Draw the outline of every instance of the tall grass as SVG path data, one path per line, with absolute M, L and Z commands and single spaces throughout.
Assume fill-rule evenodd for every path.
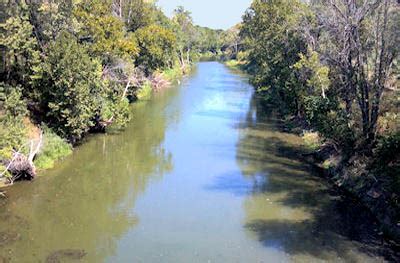
M 49 128 L 44 128 L 43 143 L 42 149 L 34 161 L 36 168 L 41 169 L 49 169 L 54 167 L 55 162 L 64 158 L 72 153 L 72 146 L 63 139 L 56 134 Z

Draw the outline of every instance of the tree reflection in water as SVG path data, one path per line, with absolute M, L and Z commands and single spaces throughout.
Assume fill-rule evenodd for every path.
M 4 260 L 11 259 L 16 262 L 42 262 L 46 259 L 69 260 L 80 257 L 89 262 L 100 262 L 115 253 L 115 243 L 128 229 L 133 227 L 140 220 L 133 211 L 137 197 L 144 192 L 148 184 L 173 168 L 171 154 L 166 152 L 163 146 L 165 131 L 168 123 L 164 115 L 159 114 L 168 102 L 168 98 L 157 98 L 157 103 L 150 102 L 133 105 L 134 116 L 132 124 L 121 134 L 94 136 L 81 146 L 56 169 L 44 173 L 43 177 L 32 183 L 23 183 L 7 190 L 9 197 L 0 207 L 0 239 L 6 238 L 5 242 L 0 243 L 0 252 Z
M 305 161 L 302 155 L 304 151 L 300 137 L 282 131 L 281 123 L 277 120 L 264 108 L 260 104 L 257 98 L 253 97 L 250 109 L 245 122 L 239 125 L 240 135 L 237 151 L 237 162 L 244 176 L 253 182 L 248 190 L 244 203 L 246 215 L 244 226 L 248 231 L 249 235 L 259 240 L 263 245 L 284 251 L 297 260 L 310 260 L 314 258 L 325 260 L 342 259 L 346 261 L 362 261 L 376 257 L 392 260 L 396 259 L 388 245 L 382 245 L 383 241 L 374 230 L 375 222 L 367 211 L 350 200 L 340 195 L 325 184 L 318 176 L 318 171 Z

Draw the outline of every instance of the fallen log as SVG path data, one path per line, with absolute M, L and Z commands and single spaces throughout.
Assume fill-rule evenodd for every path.
M 9 180 L 11 185 L 14 181 L 21 180 L 33 180 L 36 176 L 36 168 L 33 162 L 34 158 L 38 153 L 42 145 L 43 137 L 43 133 L 44 132 L 40 131 L 40 136 L 38 141 L 36 145 L 34 144 L 34 140 L 30 140 L 30 150 L 28 156 L 26 156 L 20 152 L 20 150 L 14 152 L 12 157 L 10 161 L 6 165 L 6 170 L 0 175 L 3 176 L 7 170 L 12 176 Z
M 10 162 L 8 166 L 8 171 L 11 173 L 12 177 L 12 181 L 23 180 L 33 180 L 36 176 L 36 170 L 34 164 L 24 155 L 20 153 L 16 152 L 13 157 L 12 161 Z

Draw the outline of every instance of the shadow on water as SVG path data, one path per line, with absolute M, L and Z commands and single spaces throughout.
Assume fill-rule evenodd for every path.
M 302 158 L 303 149 L 301 139 L 295 135 L 281 132 L 280 122 L 264 111 L 254 96 L 245 121 L 237 126 L 239 133 L 236 158 L 242 174 L 232 172 L 216 178 L 214 183 L 207 189 L 221 191 L 227 191 L 236 195 L 244 197 L 244 203 L 245 217 L 243 225 L 249 235 L 268 247 L 283 251 L 298 260 L 310 260 L 314 259 L 334 261 L 340 260 L 362 262 L 366 259 L 371 260 L 386 260 L 395 261 L 400 259 L 393 246 L 388 244 L 379 236 L 375 220 L 363 207 L 329 187 L 318 174 L 318 170 Z

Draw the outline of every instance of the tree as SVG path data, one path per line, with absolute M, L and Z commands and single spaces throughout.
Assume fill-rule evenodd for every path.
M 225 51 L 230 50 L 232 50 L 233 59 L 234 57 L 235 59 L 239 51 L 239 47 L 242 41 L 240 34 L 241 26 L 243 25 L 239 24 L 238 24 L 224 32 L 223 37 L 222 35 L 223 41 L 223 48 Z
M 2 127 L 2 134 L 5 136 L 0 136 L 2 138 L 0 144 L 0 150 L 9 147 L 16 150 L 17 148 L 22 146 L 22 143 L 25 136 L 25 128 L 23 124 L 23 119 L 27 113 L 26 101 L 22 98 L 22 88 L 19 86 L 14 87 L 0 82 L 0 124 Z
M 221 30 L 216 30 L 205 27 L 195 26 L 195 31 L 197 31 L 197 35 L 195 41 L 195 48 L 196 46 L 198 52 L 203 53 L 210 52 L 214 53 L 218 53 L 221 49 L 222 44 L 221 37 L 223 31 Z
M 75 11 L 75 15 L 81 27 L 78 33 L 80 40 L 89 44 L 89 49 L 91 54 L 102 58 L 104 64 L 108 63 L 115 58 L 128 58 L 134 60 L 138 53 L 138 47 L 133 34 L 127 34 L 124 29 L 124 24 L 122 20 L 112 14 L 112 9 L 111 0 L 99 0 L 91 1 L 85 0 L 78 5 Z
M 292 113 L 299 114 L 301 108 L 299 102 L 297 94 L 297 90 L 298 84 L 292 68 L 295 63 L 300 59 L 299 53 L 305 53 L 306 47 L 305 43 L 297 27 L 301 19 L 302 10 L 305 6 L 298 1 L 293 1 L 283 0 L 277 1 L 255 0 L 245 14 L 243 18 L 243 24 L 240 34 L 244 39 L 247 48 L 249 53 L 249 63 L 248 68 L 253 75 L 252 81 L 262 94 L 281 105 L 283 109 Z
M 55 42 L 51 43 L 46 51 L 47 55 L 42 63 L 38 73 L 41 77 L 36 80 L 35 86 L 40 92 L 39 102 L 43 112 L 46 112 L 46 122 L 53 128 L 63 137 L 68 139 L 75 144 L 94 124 L 94 117 L 98 114 L 101 107 L 103 90 L 101 83 L 101 64 L 97 61 L 90 58 L 84 48 L 78 44 L 76 38 L 67 32 L 62 32 Z
M 76 29 L 75 26 L 77 24 L 73 15 L 74 5 L 76 4 L 76 0 L 54 0 L 50 1 L 44 0 L 38 0 L 34 1 L 30 0 L 26 0 L 29 6 L 29 20 L 33 27 L 34 34 L 42 50 L 49 41 L 53 41 L 57 38 L 58 34 L 63 31 L 67 31 L 74 33 Z
M 163 68 L 172 64 L 174 60 L 175 48 L 176 39 L 173 32 L 160 26 L 154 25 L 142 28 L 136 31 L 136 35 L 140 50 L 136 65 L 144 67 L 146 72 L 148 73 L 157 69 Z
M 175 33 L 177 40 L 177 44 L 179 53 L 180 62 L 183 68 L 186 63 L 190 63 L 190 53 L 191 49 L 195 42 L 196 33 L 193 25 L 193 21 L 190 12 L 186 10 L 181 5 L 174 10 L 174 15 L 172 19 L 174 23 Z M 185 57 L 185 51 L 186 53 L 186 60 Z
M 0 24 L 0 45 L 2 52 L 3 65 L 0 80 L 13 85 L 22 84 L 25 86 L 29 86 L 32 69 L 39 61 L 39 54 L 36 40 L 33 36 L 33 28 L 29 21 L 28 7 L 24 1 L 16 3 L 11 3 L 3 23 Z
M 398 4 L 391 0 L 371 1 L 354 1 L 333 0 L 329 2 L 330 6 L 320 17 L 323 28 L 329 34 L 329 38 L 322 39 L 329 48 L 325 49 L 324 55 L 328 58 L 330 65 L 338 75 L 339 80 L 337 89 L 342 89 L 342 98 L 346 104 L 346 111 L 349 116 L 353 115 L 353 100 L 357 101 L 360 112 L 363 139 L 368 146 L 375 141 L 378 118 L 380 114 L 380 104 L 382 95 L 391 73 L 393 62 L 399 53 L 399 44 L 400 33 L 398 25 Z M 354 115 L 352 119 L 358 119 Z
M 148 26 L 153 23 L 153 5 L 142 0 L 113 0 L 112 4 L 112 8 L 113 14 L 121 19 L 125 24 L 129 32 L 134 32 L 140 28 Z

